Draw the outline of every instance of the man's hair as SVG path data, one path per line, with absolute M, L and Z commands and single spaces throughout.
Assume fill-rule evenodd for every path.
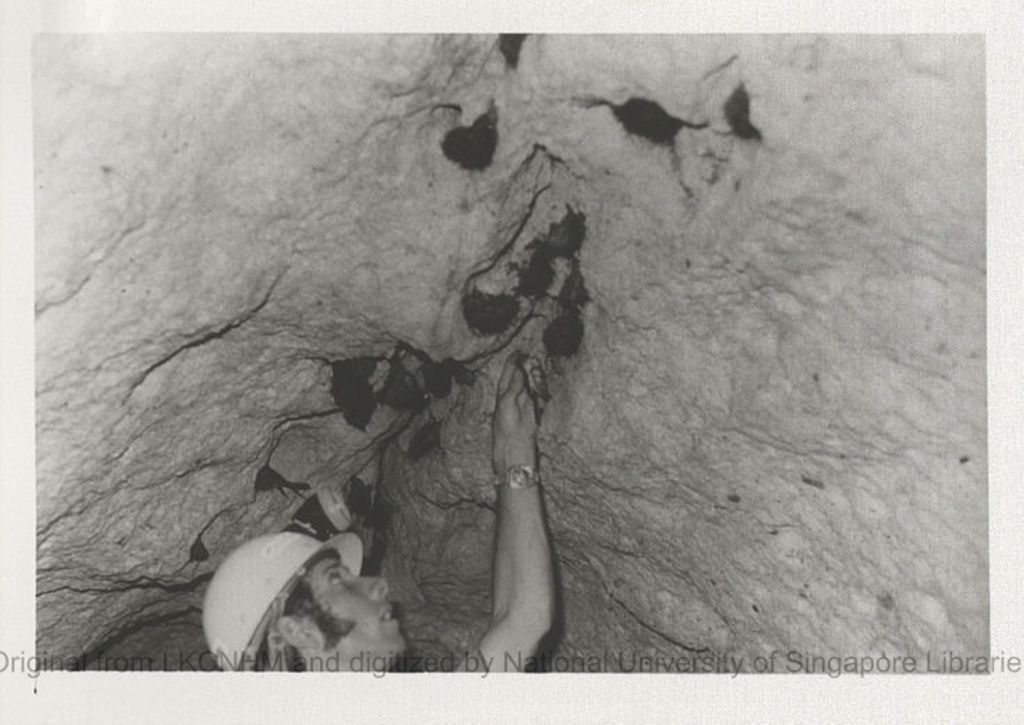
M 315 597 L 308 579 L 310 570 L 317 564 L 326 559 L 340 560 L 338 553 L 332 549 L 325 549 L 314 556 L 305 565 L 305 573 L 295 584 L 286 601 L 282 615 L 313 623 L 324 638 L 325 648 L 334 648 L 355 626 L 355 622 L 341 618 L 324 607 Z M 305 671 L 305 663 L 298 649 L 283 640 L 275 630 L 276 622 L 270 627 L 256 655 L 256 671 L 287 670 L 285 671 Z

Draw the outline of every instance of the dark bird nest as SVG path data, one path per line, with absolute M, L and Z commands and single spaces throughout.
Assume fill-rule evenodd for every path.
M 479 117 L 469 126 L 460 126 L 448 132 L 442 142 L 442 151 L 449 160 L 468 170 L 482 170 L 491 164 L 496 147 L 498 136 L 496 126 L 498 113 L 493 105 L 490 109 Z
M 734 90 L 725 103 L 723 109 L 725 117 L 734 135 L 740 138 L 758 140 L 762 138 L 760 131 L 750 122 L 750 99 L 744 85 L 740 84 Z
M 341 411 L 347 423 L 358 429 L 365 430 L 376 408 L 376 401 L 369 379 L 376 367 L 378 359 L 370 357 L 359 357 L 332 363 L 331 395 Z
M 499 34 L 498 47 L 505 60 L 507 66 L 513 69 L 517 68 L 522 45 L 527 37 L 527 34 Z
M 542 336 L 543 342 L 548 354 L 552 356 L 572 356 L 577 352 L 582 341 L 584 330 L 584 326 L 579 312 L 573 308 L 565 311 L 548 325 Z
M 490 294 L 474 289 L 462 297 L 462 309 L 463 315 L 469 327 L 475 332 L 481 335 L 488 336 L 499 334 L 507 329 L 519 313 L 520 309 L 520 300 L 513 294 Z

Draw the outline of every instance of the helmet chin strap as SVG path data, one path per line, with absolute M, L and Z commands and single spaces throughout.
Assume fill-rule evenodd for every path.
M 284 660 L 288 652 L 289 644 L 282 633 L 271 623 L 266 636 L 267 652 L 270 664 L 271 671 L 284 671 L 288 669 L 288 663 Z

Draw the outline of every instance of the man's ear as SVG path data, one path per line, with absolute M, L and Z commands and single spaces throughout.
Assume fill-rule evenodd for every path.
M 276 631 L 287 643 L 301 652 L 306 651 L 319 651 L 324 649 L 324 643 L 322 635 L 318 627 L 308 618 L 301 618 L 287 615 L 279 618 L 275 626 Z

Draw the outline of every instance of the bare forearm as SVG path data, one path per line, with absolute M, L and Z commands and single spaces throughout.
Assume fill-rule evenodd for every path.
M 495 415 L 492 424 L 492 462 L 495 475 L 511 479 L 497 488 L 497 524 L 494 562 L 492 615 L 490 625 L 481 642 L 481 654 L 496 661 L 495 668 L 501 670 L 517 670 L 522 668 L 524 659 L 534 654 L 541 639 L 551 626 L 554 606 L 553 570 L 540 489 L 532 475 L 537 463 L 536 433 L 539 416 L 527 384 L 526 367 L 541 375 L 538 362 L 515 352 L 507 358 L 498 385 Z
M 550 547 L 544 522 L 540 490 L 539 486 L 521 489 L 512 489 L 504 485 L 498 487 L 498 510 L 493 589 L 493 621 L 504 621 L 535 634 L 539 638 L 550 628 L 553 606 L 553 576 Z

